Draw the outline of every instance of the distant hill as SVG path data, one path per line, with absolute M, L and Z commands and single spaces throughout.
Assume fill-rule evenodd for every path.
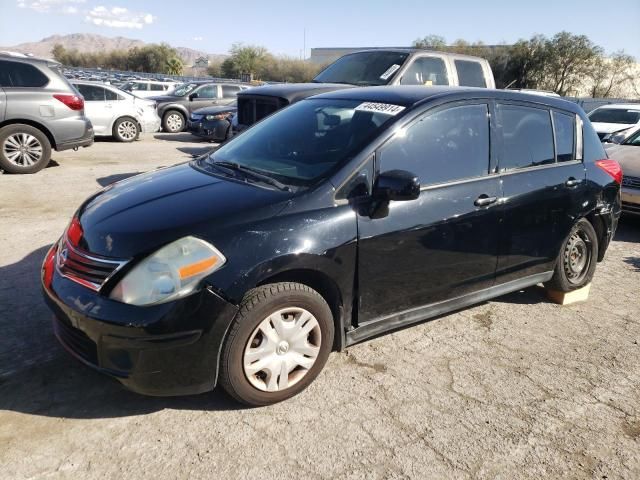
M 127 50 L 134 47 L 140 47 L 146 45 L 144 41 L 122 37 L 110 37 L 94 34 L 77 33 L 66 35 L 54 35 L 43 39 L 37 42 L 24 43 L 13 46 L 0 47 L 0 50 L 6 50 L 15 51 L 23 53 L 30 53 L 36 56 L 50 58 L 53 47 L 57 44 L 61 44 L 66 49 L 89 53 L 102 52 L 116 50 Z M 191 66 L 196 59 L 203 56 L 208 57 L 210 61 L 216 62 L 224 60 L 227 56 L 222 54 L 209 54 L 205 52 L 186 47 L 172 47 L 177 50 L 186 67 Z

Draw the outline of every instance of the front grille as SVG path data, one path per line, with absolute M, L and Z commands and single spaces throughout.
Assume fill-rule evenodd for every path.
M 627 212 L 636 214 L 640 214 L 640 204 L 637 204 L 623 201 L 621 207 L 622 205 L 622 210 Z
M 245 126 L 250 126 L 266 117 L 276 111 L 288 105 L 288 101 L 275 97 L 240 95 L 238 97 L 238 123 Z
M 65 320 L 56 317 L 54 320 L 54 330 L 56 335 L 63 344 L 73 352 L 86 361 L 94 365 L 98 365 L 97 344 L 89 338 L 84 332 L 72 326 Z
M 60 274 L 97 292 L 109 278 L 126 263 L 125 261 L 110 259 L 89 254 L 74 247 L 71 244 L 66 238 L 62 238 L 56 256 L 56 265 Z
M 624 176 L 623 174 L 622 186 L 631 188 L 640 189 L 640 177 L 628 176 Z

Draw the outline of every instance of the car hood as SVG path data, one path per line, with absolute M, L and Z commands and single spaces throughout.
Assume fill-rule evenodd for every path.
M 621 131 L 630 128 L 636 124 L 607 123 L 599 122 L 592 122 L 593 127 L 597 133 L 607 133 L 605 134 Z
M 132 258 L 155 250 L 161 246 L 184 236 L 192 235 L 212 241 L 230 228 L 260 219 L 266 219 L 278 213 L 286 204 L 292 193 L 262 187 L 205 173 L 186 163 L 136 176 L 113 184 L 86 201 L 77 212 L 83 232 L 81 247 L 94 254 L 118 258 Z
M 612 159 L 616 160 L 621 166 L 623 171 L 623 175 L 627 175 L 636 177 L 640 177 L 640 146 L 628 145 L 613 145 L 610 147 L 605 147 L 608 155 Z
M 175 102 L 180 101 L 184 99 L 184 97 L 173 96 L 165 95 L 160 95 L 162 96 L 157 96 L 147 97 L 147 99 L 160 103 Z
M 206 107 L 198 109 L 192 112 L 192 114 L 204 115 L 224 113 L 225 112 L 237 112 L 237 106 L 212 106 L 210 107 Z

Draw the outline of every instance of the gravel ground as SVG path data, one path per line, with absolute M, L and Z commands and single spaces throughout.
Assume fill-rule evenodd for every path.
M 132 174 L 183 161 L 212 147 L 185 134 L 173 136 L 158 134 L 129 145 L 101 141 L 88 149 L 54 154 L 55 165 L 33 176 L 0 175 L 0 461 L 2 478 L 224 478 L 380 479 L 385 478 L 599 478 L 640 479 L 640 222 L 624 219 L 605 261 L 598 266 L 588 302 L 564 307 L 547 302 L 540 287 L 520 291 L 333 354 L 322 374 L 307 391 L 292 400 L 267 408 L 241 409 L 219 391 L 192 397 L 162 399 L 138 396 L 74 361 L 57 345 L 50 328 L 50 314 L 39 294 L 39 267 L 48 246 L 56 240 L 80 202 L 99 187 Z

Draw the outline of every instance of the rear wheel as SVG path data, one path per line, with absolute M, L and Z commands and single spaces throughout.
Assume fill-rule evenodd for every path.
M 590 222 L 585 219 L 580 219 L 574 226 L 568 236 L 563 243 L 561 250 L 557 259 L 554 274 L 551 280 L 544 285 L 549 289 L 567 292 L 581 288 L 590 283 L 594 275 L 597 262 L 598 250 L 598 242 L 596 233 Z
M 140 133 L 140 129 L 137 121 L 130 117 L 124 117 L 118 119 L 114 124 L 112 132 L 115 139 L 121 142 L 132 142 L 138 138 Z
M 180 132 L 184 130 L 186 124 L 184 115 L 180 112 L 175 110 L 170 110 L 163 115 L 163 119 L 162 124 L 164 131 L 171 133 L 176 133 Z
M 247 294 L 225 340 L 220 367 L 220 383 L 231 396 L 243 403 L 254 406 L 268 405 L 290 398 L 303 390 L 317 377 L 327 360 L 333 343 L 334 327 L 331 310 L 321 295 L 309 287 L 296 283 L 275 283 L 256 288 Z
M 4 127 L 0 129 L 0 168 L 10 173 L 35 173 L 46 167 L 50 160 L 51 154 L 51 145 L 48 139 L 44 133 L 36 128 L 29 125 L 19 124 L 12 124 Z

